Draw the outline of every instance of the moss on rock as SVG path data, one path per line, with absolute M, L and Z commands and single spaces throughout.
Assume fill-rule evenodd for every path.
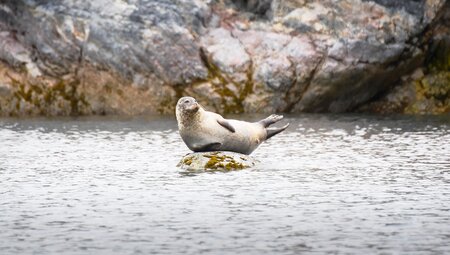
M 13 92 L 12 96 L 9 100 L 10 103 L 14 102 L 13 107 L 9 111 L 9 115 L 21 115 L 25 114 L 30 115 L 78 115 L 81 109 L 89 108 L 89 104 L 85 99 L 84 95 L 77 92 L 78 80 L 60 80 L 50 85 L 43 81 L 41 82 L 36 81 L 32 82 L 30 81 L 26 83 L 9 76 L 11 87 Z
M 426 73 L 424 77 L 421 77 L 411 82 L 415 90 L 415 98 L 405 109 L 405 113 L 421 113 L 419 114 L 427 113 L 438 114 L 450 112 L 450 37 L 445 37 L 435 42 L 426 62 Z
M 441 114 L 450 112 L 450 37 L 435 42 L 428 53 L 424 67 L 416 69 L 411 75 L 403 77 L 402 83 L 393 88 L 387 93 L 380 98 L 366 105 L 362 106 L 359 110 L 380 113 L 396 113 L 419 114 Z
M 409 105 L 405 109 L 405 113 L 430 113 L 437 114 L 450 112 L 450 72 L 441 72 L 429 74 L 421 79 L 413 82 L 415 89 L 415 100 Z

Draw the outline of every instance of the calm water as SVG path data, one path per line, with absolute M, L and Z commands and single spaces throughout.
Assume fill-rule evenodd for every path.
M 450 254 L 450 117 L 394 117 L 303 115 L 288 118 L 291 127 L 258 148 L 252 156 L 261 162 L 256 169 L 230 172 L 183 172 L 175 167 L 179 159 L 189 151 L 178 136 L 175 120 L 167 118 L 113 119 L 109 118 L 81 119 L 0 119 L 0 254 L 242 254 L 348 254 Z

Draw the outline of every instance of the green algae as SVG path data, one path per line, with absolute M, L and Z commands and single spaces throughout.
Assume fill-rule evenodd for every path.
M 226 155 L 222 156 L 221 156 L 217 154 L 212 154 L 214 155 L 205 155 L 203 156 L 209 158 L 209 161 L 205 164 L 205 168 L 207 169 L 211 169 L 215 170 L 219 169 L 232 170 L 237 170 L 244 169 L 245 165 L 241 163 L 234 160 L 233 157 L 227 156 Z
M 192 164 L 193 158 L 194 157 L 187 157 L 183 160 L 183 164 L 188 165 L 188 166 Z
M 414 82 L 415 89 L 416 93 L 416 97 L 414 102 L 405 109 L 405 113 L 428 113 L 437 114 L 450 112 L 450 72 L 445 72 L 441 71 L 443 72 L 434 73 L 427 75 L 421 79 Z
M 44 83 L 31 83 L 33 82 L 24 83 L 10 76 L 9 77 L 13 90 L 12 98 L 15 103 L 14 107 L 8 115 L 20 115 L 24 113 L 29 114 L 52 115 L 51 113 L 52 109 L 57 111 L 59 113 L 66 113 L 63 115 L 70 115 L 75 116 L 80 114 L 80 107 L 88 108 L 89 106 L 84 94 L 77 92 L 77 88 L 80 83 L 78 80 L 66 81 L 60 80 L 50 86 Z M 20 106 L 25 106 L 25 109 L 24 109 Z
M 429 54 L 426 63 L 426 75 L 423 77 L 413 82 L 416 94 L 416 97 L 414 102 L 405 108 L 405 113 L 428 113 L 437 114 L 450 112 L 450 39 L 442 39 L 434 44 L 432 49 Z

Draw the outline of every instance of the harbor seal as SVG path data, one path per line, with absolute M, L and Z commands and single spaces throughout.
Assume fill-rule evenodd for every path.
M 207 111 L 192 97 L 183 97 L 178 100 L 176 107 L 176 116 L 181 137 L 188 148 L 195 152 L 220 151 L 231 151 L 249 155 L 264 141 L 285 130 L 289 124 L 279 128 L 266 128 L 280 120 L 284 117 L 276 114 L 254 123 L 237 120 L 223 118 L 221 115 Z

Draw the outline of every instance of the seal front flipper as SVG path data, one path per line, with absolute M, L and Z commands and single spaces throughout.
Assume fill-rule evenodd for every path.
M 235 133 L 235 129 L 231 124 L 231 123 L 224 119 L 220 119 L 216 121 L 222 126 L 230 131 L 230 132 Z
M 220 147 L 222 144 L 218 142 L 214 142 L 216 143 L 212 143 L 201 146 L 194 146 L 193 151 L 198 152 L 219 151 Z

